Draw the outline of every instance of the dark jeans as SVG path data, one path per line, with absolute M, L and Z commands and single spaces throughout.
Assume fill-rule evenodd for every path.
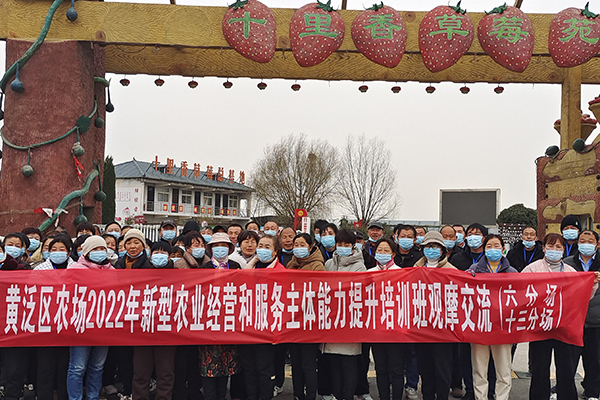
M 550 375 L 550 368 L 553 349 L 556 369 L 557 396 L 558 400 L 577 400 L 578 396 L 574 378 L 576 370 L 575 360 L 578 349 L 575 346 L 552 339 L 548 340 L 529 342 L 531 373 L 532 374 L 529 395 L 529 400 L 547 400 L 550 395 L 551 386 Z
M 274 346 L 275 347 L 274 364 L 275 374 L 275 378 L 274 385 L 279 387 L 283 387 L 285 380 L 285 361 L 287 356 L 288 348 L 288 343 L 281 343 Z
M 27 370 L 27 355 L 28 349 L 21 347 L 5 347 L 0 349 L 0 381 L 5 386 L 4 395 L 4 400 L 17 400 L 21 397 L 26 378 Z
M 459 351 L 459 347 L 460 343 L 452 343 L 452 364 L 451 385 L 451 389 L 458 388 L 462 389 L 463 385 L 462 384 L 462 377 L 460 365 Z
M 150 396 L 150 380 L 154 370 L 156 374 L 157 386 L 155 400 L 171 400 L 174 381 L 174 365 L 176 350 L 176 346 L 138 346 L 134 348 L 133 365 L 134 363 L 133 377 L 132 398 L 136 400 L 149 400 Z
M 422 389 L 423 400 L 434 400 L 437 395 L 437 399 L 448 399 L 451 381 L 452 365 L 452 343 L 417 343 L 416 345 L 419 367 L 419 371 L 422 381 Z
M 67 385 L 67 374 L 69 363 L 69 347 L 41 347 L 37 349 L 37 381 L 35 389 L 38 400 L 54 400 L 54 390 L 56 387 L 57 395 L 57 400 L 68 400 Z
M 292 377 L 294 397 L 300 400 L 315 400 L 317 389 L 317 359 L 319 355 L 319 344 L 313 343 L 291 343 L 289 347 L 292 365 Z
M 406 382 L 405 387 L 410 387 L 416 390 L 418 386 L 419 380 L 419 375 L 418 362 L 416 352 L 416 348 L 414 343 L 407 343 L 405 346 L 405 368 Z
M 600 327 L 594 328 L 584 328 L 584 346 L 582 350 L 583 365 L 585 373 L 585 377 L 582 384 L 585 389 L 585 393 L 587 397 L 600 397 Z
M 230 398 L 233 400 L 237 400 L 246 399 L 246 393 L 245 382 L 243 372 L 240 372 L 230 376 Z
M 114 385 L 118 382 L 122 382 L 123 388 L 122 393 L 125 395 L 132 395 L 133 369 L 133 346 L 111 346 L 109 350 L 107 358 L 105 362 L 103 373 L 102 384 L 103 386 Z
M 324 353 L 318 354 L 318 371 L 318 378 L 317 382 L 318 386 L 318 392 L 321 396 L 330 395 L 333 393 L 333 390 L 331 382 L 331 376 L 330 365 L 329 360 L 330 354 Z
M 390 390 L 390 383 L 392 387 L 393 400 L 401 400 L 403 395 L 404 381 L 404 351 L 405 345 L 402 343 L 373 343 L 372 348 L 375 363 L 376 379 L 380 400 L 390 400 L 391 395 Z
M 359 358 L 358 362 L 357 385 L 355 394 L 359 396 L 369 394 L 370 390 L 369 385 L 367 374 L 369 369 L 370 359 L 371 343 L 362 343 L 362 352 Z
M 221 377 L 216 377 L 212 378 L 208 377 L 202 377 L 202 383 L 204 394 L 205 400 L 225 400 L 227 392 L 227 388 L 228 376 L 223 376 Z
M 353 356 L 336 354 L 328 354 L 327 360 L 330 365 L 330 370 L 333 392 L 333 394 L 337 400 L 353 400 L 353 397 L 356 391 L 357 383 L 356 379 L 358 371 L 358 367 L 360 355 Z
M 273 396 L 274 382 L 273 378 L 274 374 L 274 364 L 275 350 L 273 344 L 254 344 L 250 345 L 239 345 L 238 348 L 244 376 L 247 396 L 247 400 L 270 400 Z
M 185 346 L 177 346 L 175 358 L 175 374 L 172 397 L 172 400 L 200 400 L 202 383 L 199 370 L 199 351 L 197 345 L 187 345 Z

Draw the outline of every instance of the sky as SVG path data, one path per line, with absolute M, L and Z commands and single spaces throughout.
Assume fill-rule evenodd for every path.
M 164 77 L 165 85 L 158 88 L 153 82 L 156 76 L 128 75 L 131 85 L 124 87 L 117 82 L 124 76 L 112 76 L 111 95 L 116 111 L 106 117 L 106 154 L 113 155 L 116 164 L 134 158 L 145 161 L 174 159 L 177 166 L 183 161 L 216 167 L 245 171 L 248 178 L 256 162 L 262 155 L 265 146 L 275 143 L 288 134 L 306 134 L 308 138 L 323 139 L 341 149 L 348 135 L 377 137 L 385 141 L 393 156 L 391 167 L 397 172 L 398 192 L 403 202 L 394 219 L 435 221 L 439 219 L 439 189 L 501 189 L 500 210 L 519 202 L 536 209 L 535 159 L 544 154 L 546 147 L 560 143 L 559 135 L 553 128 L 554 121 L 560 117 L 561 85 L 508 84 L 501 96 L 494 93 L 492 84 L 470 84 L 471 91 L 467 96 L 460 93 L 461 84 L 447 83 L 436 84 L 437 91 L 431 95 L 425 92 L 426 83 L 401 83 L 402 91 L 394 95 L 390 89 L 395 84 L 384 82 L 368 82 L 368 93 L 359 93 L 360 82 L 301 81 L 301 91 L 293 92 L 290 88 L 294 81 L 267 80 L 268 88 L 261 92 L 256 86 L 261 80 L 232 79 L 233 89 L 224 90 L 222 78 L 197 77 L 198 87 L 192 90 L 186 85 L 190 78 L 174 76 Z M 585 3 L 550 0 L 524 0 L 521 9 L 527 13 L 556 13 L 570 6 L 583 7 Z M 389 0 L 384 3 L 401 11 L 428 11 L 447 1 L 423 0 Z M 466 0 L 461 6 L 471 12 L 489 11 L 503 2 L 496 0 Z M 178 5 L 225 6 L 233 0 L 177 0 Z M 310 0 L 262 0 L 267 6 L 299 8 Z M 587 102 L 600 94 L 598 85 L 583 85 L 582 90 L 582 106 L 587 114 Z M 371 5 L 369 1 L 348 0 L 348 9 L 362 9 Z M 600 13 L 600 0 L 591 0 L 589 8 Z M 4 64 L 4 42 L 0 46 L 0 65 Z M 339 9 L 342 0 L 332 0 L 332 5 Z M 599 127 L 588 140 L 592 140 L 600 131 Z M 169 3 L 165 0 L 148 3 Z

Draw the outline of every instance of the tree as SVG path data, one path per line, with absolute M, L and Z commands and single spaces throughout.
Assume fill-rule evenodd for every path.
M 497 218 L 497 224 L 503 223 L 522 224 L 534 227 L 537 229 L 537 214 L 536 210 L 526 207 L 522 204 L 515 204 L 501 211 Z
M 371 221 L 391 217 L 400 204 L 396 189 L 396 177 L 397 173 L 391 166 L 391 153 L 386 147 L 385 142 L 376 138 L 368 139 L 364 134 L 356 138 L 350 135 L 342 152 L 340 165 L 338 169 L 339 175 L 338 191 L 342 199 L 344 208 L 366 227 Z
M 330 196 L 334 188 L 337 160 L 337 150 L 324 140 L 307 140 L 306 135 L 291 135 L 285 137 L 276 144 L 265 148 L 263 156 L 256 164 L 251 175 L 250 185 L 254 188 L 257 200 L 265 204 L 274 210 L 277 216 L 293 220 L 296 208 L 306 209 L 308 213 L 320 213 L 328 210 Z
M 113 156 L 107 156 L 104 163 L 103 180 L 103 190 L 106 194 L 106 198 L 102 205 L 102 222 L 105 224 L 115 220 L 116 202 L 115 204 L 116 192 L 115 186 L 116 182 L 116 178 L 113 160 Z

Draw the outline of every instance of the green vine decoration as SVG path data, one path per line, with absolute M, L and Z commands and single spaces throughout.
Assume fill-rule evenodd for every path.
M 0 82 L 0 90 L 4 92 L 8 82 L 16 73 L 18 63 L 21 69 L 39 48 L 44 41 L 50 28 L 53 17 L 58 8 L 64 0 L 55 0 L 49 9 L 39 36 L 25 52 L 6 72 Z

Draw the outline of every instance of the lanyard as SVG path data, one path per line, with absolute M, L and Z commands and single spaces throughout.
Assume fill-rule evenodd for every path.
M 472 258 L 473 264 L 475 264 L 479 261 L 483 254 L 483 253 L 484 252 L 480 253 L 479 257 L 476 258 L 478 259 L 473 258 L 473 255 Z M 472 252 L 471 254 L 473 254 Z
M 533 250 L 532 249 L 532 254 L 528 261 L 526 255 L 526 250 L 524 247 L 524 261 L 526 261 L 526 266 L 530 264 L 535 254 L 535 246 Z
M 325 249 L 325 251 L 327 255 L 328 259 L 332 258 L 331 257 L 330 253 L 326 250 L 328 249 Z
M 567 255 L 568 256 L 570 256 L 571 250 L 571 249 L 573 245 L 568 245 L 570 244 L 566 243 Z
M 498 264 L 498 268 L 497 266 L 496 270 L 493 270 L 489 262 L 490 261 L 486 261 L 486 263 L 490 272 L 494 273 L 498 273 L 498 271 L 501 265 L 501 260 Z
M 281 264 L 285 263 L 283 261 L 283 254 L 280 255 L 280 260 Z

